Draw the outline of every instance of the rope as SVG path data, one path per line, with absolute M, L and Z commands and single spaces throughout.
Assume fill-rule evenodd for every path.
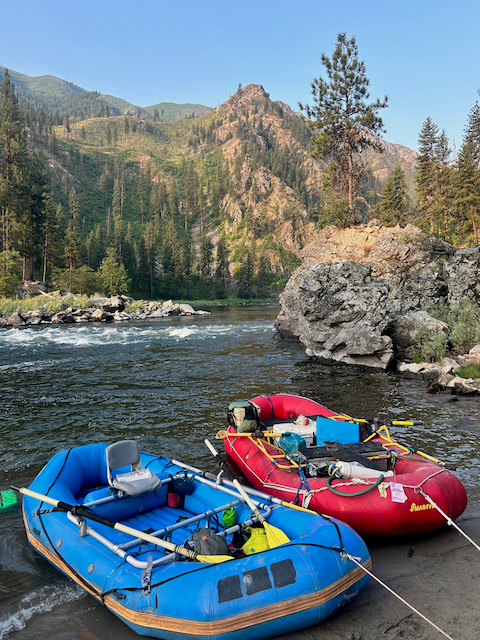
M 419 491 L 423 496 L 434 508 L 438 510 L 441 515 L 446 519 L 448 525 L 452 526 L 457 529 L 459 533 L 465 537 L 479 552 L 480 550 L 480 546 L 471 538 L 437 505 L 430 496 L 429 496 L 419 487 Z
M 449 640 L 453 640 L 453 638 L 442 630 L 425 616 L 406 601 L 378 578 L 361 564 L 356 558 L 347 553 L 346 557 L 352 561 L 360 568 L 382 586 L 425 621 L 433 627 L 440 633 Z
M 335 479 L 332 475 L 327 480 L 326 485 L 331 492 L 337 495 L 344 497 L 355 497 L 359 496 L 364 495 L 375 489 L 378 485 L 382 483 L 384 479 L 383 473 L 372 485 L 365 489 L 354 493 L 342 492 L 335 488 L 331 484 L 332 480 Z

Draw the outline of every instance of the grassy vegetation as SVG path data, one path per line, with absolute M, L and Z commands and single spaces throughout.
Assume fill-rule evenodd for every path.
M 472 365 L 463 366 L 459 368 L 455 373 L 460 377 L 468 379 L 473 378 L 480 378 L 480 370 L 477 365 L 470 364 Z
M 416 323 L 416 346 L 418 350 L 417 356 L 418 356 L 420 362 L 440 362 L 447 353 L 447 336 L 441 331 L 436 332 L 434 334 L 421 323 Z
M 59 296 L 54 297 L 40 296 L 27 298 L 23 300 L 11 298 L 0 297 L 0 316 L 7 317 L 13 313 L 26 313 L 32 311 L 45 311 L 51 313 L 57 313 L 70 307 L 84 309 L 93 306 L 92 301 L 95 297 L 68 295 L 63 297 Z
M 466 353 L 476 344 L 480 341 L 480 310 L 474 302 L 465 298 L 457 305 L 449 307 L 444 300 L 440 304 L 428 307 L 428 313 L 433 317 L 449 325 L 450 333 L 448 337 L 442 332 L 433 334 L 420 323 L 416 326 L 416 351 L 412 358 L 412 362 L 422 362 L 441 361 L 450 348 L 452 355 Z

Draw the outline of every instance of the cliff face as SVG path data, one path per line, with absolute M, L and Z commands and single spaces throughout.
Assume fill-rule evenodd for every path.
M 282 308 L 276 322 L 276 329 L 281 337 L 300 340 L 305 346 L 307 354 L 325 359 L 372 367 L 386 368 L 393 360 L 395 345 L 390 337 L 396 335 L 393 327 L 399 318 L 443 301 L 452 306 L 467 296 L 475 300 L 480 294 L 480 254 L 478 249 L 455 249 L 446 243 L 424 235 L 419 229 L 413 226 L 385 228 L 375 220 L 368 224 L 347 229 L 327 228 L 302 251 L 303 262 L 290 279 L 280 298 Z

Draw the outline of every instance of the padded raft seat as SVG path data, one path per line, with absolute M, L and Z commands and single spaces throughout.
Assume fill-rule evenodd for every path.
M 161 481 L 157 475 L 152 475 L 148 469 L 142 469 L 138 444 L 135 440 L 125 440 L 112 444 L 106 448 L 107 475 L 110 486 L 131 496 L 136 496 L 153 491 L 160 485 Z M 126 466 L 130 466 L 130 472 L 121 474 L 113 475 L 113 471 L 121 469 Z

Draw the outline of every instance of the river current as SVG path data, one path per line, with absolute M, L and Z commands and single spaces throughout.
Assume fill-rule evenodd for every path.
M 321 364 L 306 357 L 302 346 L 276 340 L 273 323 L 279 309 L 275 306 L 213 308 L 211 315 L 112 324 L 49 326 L 37 329 L 12 329 L 0 332 L 0 491 L 12 484 L 27 486 L 54 453 L 71 446 L 93 442 L 111 442 L 128 438 L 137 439 L 142 450 L 161 453 L 210 470 L 216 468 L 202 440 L 225 428 L 228 403 L 266 393 L 287 392 L 307 396 L 337 411 L 356 417 L 424 420 L 424 426 L 395 428 L 396 437 L 453 465 L 466 488 L 469 500 L 463 519 L 480 515 L 479 457 L 480 400 L 464 397 L 453 403 L 451 396 L 426 394 L 423 383 L 380 372 L 360 372 L 344 366 Z M 55 640 L 70 638 L 130 640 L 139 637 L 50 566 L 27 545 L 20 510 L 0 516 L 0 639 L 22 640 L 49 636 Z

